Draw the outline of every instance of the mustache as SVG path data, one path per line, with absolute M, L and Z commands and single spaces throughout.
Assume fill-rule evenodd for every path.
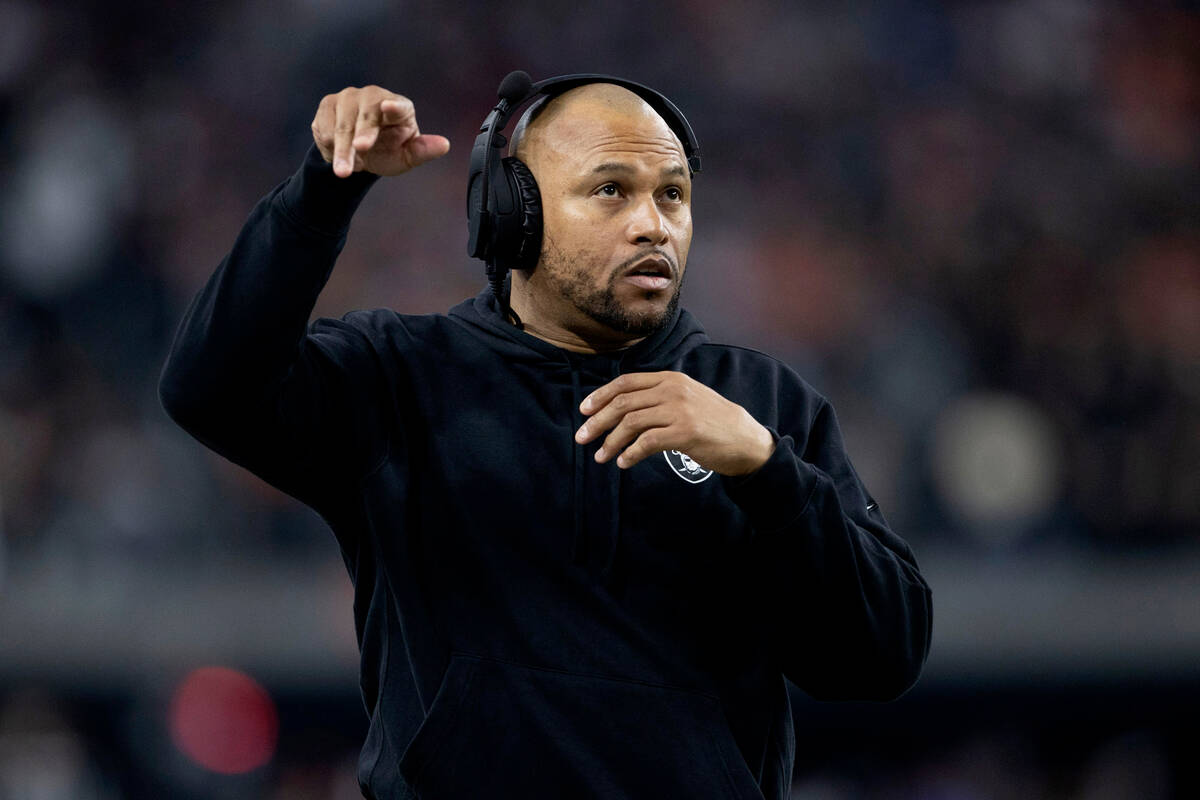
M 617 277 L 636 264 L 649 258 L 660 258 L 670 266 L 672 280 L 677 280 L 679 276 L 679 270 L 677 262 L 668 252 L 657 248 L 639 253 L 621 263 L 613 272 L 613 278 Z

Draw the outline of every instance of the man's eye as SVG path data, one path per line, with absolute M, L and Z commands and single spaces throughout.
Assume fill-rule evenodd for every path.
M 678 201 L 682 199 L 682 191 L 677 187 L 669 187 L 664 193 L 668 200 L 674 201 Z
M 599 194 L 606 197 L 616 197 L 618 194 L 618 187 L 614 184 L 610 183 L 602 186 L 597 190 Z

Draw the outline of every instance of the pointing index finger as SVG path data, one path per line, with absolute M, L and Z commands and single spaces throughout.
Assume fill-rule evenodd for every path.
M 345 90 L 337 95 L 334 131 L 333 164 L 335 173 L 340 177 L 349 176 L 353 171 L 355 155 L 351 144 L 357 122 L 359 101 L 357 91 Z
M 662 380 L 662 373 L 626 373 L 600 387 L 587 396 L 580 404 L 580 412 L 586 415 L 591 415 L 598 411 L 610 402 L 614 397 L 625 392 L 641 390 L 655 386 Z

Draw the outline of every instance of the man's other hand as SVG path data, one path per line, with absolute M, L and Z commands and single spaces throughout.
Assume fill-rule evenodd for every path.
M 447 153 L 450 147 L 450 141 L 442 136 L 420 134 L 413 104 L 408 98 L 371 84 L 362 88 L 350 87 L 322 98 L 311 126 L 315 142 L 325 160 L 332 163 L 336 176 L 346 177 L 357 171 L 366 171 L 383 176 L 397 175 Z
M 622 375 L 591 393 L 581 404 L 580 411 L 591 418 L 576 432 L 576 441 L 585 444 L 610 431 L 596 454 L 596 461 L 603 463 L 615 457 L 620 468 L 628 468 L 654 453 L 672 449 L 684 452 L 704 467 L 725 475 L 746 475 L 760 468 L 774 452 L 774 437 L 741 406 L 728 400 L 707 386 L 682 373 L 681 372 L 630 373 Z

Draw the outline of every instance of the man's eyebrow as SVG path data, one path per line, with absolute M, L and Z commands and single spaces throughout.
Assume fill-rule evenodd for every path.
M 612 172 L 631 173 L 636 171 L 631 165 L 618 162 L 605 162 L 596 166 L 592 171 L 593 174 L 608 173 Z
M 617 172 L 615 173 L 631 174 L 637 171 L 635 168 L 627 163 L 617 162 L 605 162 L 598 165 L 592 170 L 592 174 L 609 173 Z M 662 170 L 661 175 L 665 177 L 672 176 L 683 176 L 687 174 L 687 170 L 680 164 L 676 164 Z

